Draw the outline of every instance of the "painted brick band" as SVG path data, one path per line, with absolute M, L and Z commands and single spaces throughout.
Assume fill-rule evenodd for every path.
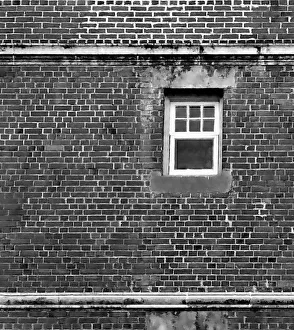
M 7 56 L 15 55 L 22 56 L 29 55 L 33 56 L 40 55 L 51 55 L 62 56 L 86 55 L 90 56 L 99 55 L 113 55 L 124 56 L 136 55 L 140 56 L 145 55 L 154 56 L 187 55 L 193 56 L 202 55 L 211 55 L 215 56 L 220 55 L 225 55 L 229 56 L 234 55 L 243 56 L 256 55 L 260 56 L 279 55 L 294 55 L 294 46 L 290 45 L 245 46 L 240 46 L 236 45 L 232 46 L 223 46 L 219 45 L 211 47 L 212 46 L 199 46 L 175 48 L 171 47 L 164 47 L 148 48 L 140 46 L 135 47 L 115 46 L 86 46 L 88 45 L 71 47 L 53 46 L 36 46 L 20 47 L 4 46 L 0 48 L 0 55 Z
M 76 309 L 80 308 L 85 309 L 138 309 L 143 310 L 150 309 L 154 310 L 159 309 L 178 310 L 197 309 L 205 309 L 209 310 L 214 309 L 221 309 L 225 310 L 232 309 L 251 309 L 258 308 L 262 309 L 266 308 L 277 309 L 294 309 L 294 293 L 255 293 L 251 292 L 237 293 L 178 293 L 177 294 L 159 293 L 155 294 L 149 293 L 112 293 L 80 294 L 72 293 L 62 294 L 58 293 L 54 294 L 6 294 L 4 293 L 0 294 L 0 309 L 37 309 L 41 308 L 46 309 Z

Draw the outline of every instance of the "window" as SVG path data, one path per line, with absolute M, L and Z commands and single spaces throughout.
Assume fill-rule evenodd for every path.
M 166 105 L 165 132 L 164 161 L 165 174 L 171 175 L 188 176 L 204 176 L 217 175 L 220 170 L 220 149 L 221 127 L 221 103 L 217 98 L 205 97 L 191 98 L 169 98 Z

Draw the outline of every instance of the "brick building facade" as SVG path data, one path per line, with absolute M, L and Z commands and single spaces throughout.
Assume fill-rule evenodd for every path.
M 146 329 L 150 330 L 193 329 L 223 330 L 242 329 L 293 329 L 294 325 L 294 270 L 293 151 L 294 7 L 291 0 L 123 0 L 1 0 L 0 5 L 0 233 L 1 240 L 0 257 L 0 329 Z

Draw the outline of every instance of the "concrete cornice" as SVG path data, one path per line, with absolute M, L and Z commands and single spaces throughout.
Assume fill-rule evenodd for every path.
M 171 310 L 178 309 L 184 310 L 203 309 L 220 309 L 224 310 L 241 309 L 250 309 L 255 308 L 262 309 L 266 308 L 275 309 L 287 308 L 294 309 L 294 293 L 252 293 L 250 292 L 234 293 L 135 293 L 119 293 L 34 293 L 4 293 L 0 294 L 0 309 L 7 309 L 50 308 L 61 309 L 87 309 L 91 308 L 102 309 L 167 309 Z
M 60 56 L 91 55 L 110 55 L 114 56 L 141 55 L 156 55 L 160 56 L 169 55 L 223 55 L 221 56 L 228 55 L 243 56 L 250 55 L 273 55 L 271 56 L 278 55 L 283 56 L 290 55 L 294 55 L 294 45 L 288 45 L 248 46 L 242 46 L 238 45 L 234 46 L 194 46 L 188 47 L 184 46 L 166 47 L 146 47 L 104 46 L 74 46 L 70 47 L 54 46 L 29 46 L 16 47 L 8 46 L 0 46 L 0 55 L 30 55 L 34 56 L 39 55 L 56 55 Z

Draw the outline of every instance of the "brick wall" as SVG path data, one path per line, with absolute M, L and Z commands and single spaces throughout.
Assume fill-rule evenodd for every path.
M 118 45 L 138 44 L 143 45 L 162 45 L 237 44 L 288 44 L 293 42 L 294 23 L 293 19 L 294 5 L 288 0 L 219 0 L 215 1 L 207 0 L 179 0 L 129 0 L 124 1 L 114 0 L 2 0 L 0 4 L 0 39 L 2 45 L 31 45 L 58 44 L 68 46 L 77 44 Z
M 38 309 L 29 311 L 24 309 L 17 311 L 0 311 L 0 329 L 16 329 L 20 330 L 31 329 L 50 329 L 65 330 L 80 329 L 84 330 L 89 329 L 156 329 L 156 320 L 152 324 L 150 321 L 151 317 L 158 315 L 163 320 L 168 321 L 164 323 L 157 322 L 162 325 L 162 328 L 171 330 L 176 329 L 205 329 L 209 327 L 222 330 L 233 329 L 249 329 L 247 330 L 259 329 L 263 330 L 270 329 L 290 329 L 293 324 L 293 315 L 290 309 L 275 310 L 249 311 L 242 311 L 208 312 L 204 311 L 194 312 L 163 312 L 163 313 L 144 311 L 130 311 L 110 310 L 98 311 L 94 309 L 71 309 L 56 310 Z M 185 314 L 196 314 L 196 316 L 189 320 Z M 171 323 L 172 318 L 178 318 L 181 322 Z M 226 321 L 220 321 L 220 316 Z
M 87 310 L 81 310 L 77 309 L 73 310 L 68 309 L 60 310 L 46 310 L 39 309 L 29 311 L 25 310 L 11 311 L 0 311 L 0 329 L 22 329 L 58 329 L 56 330 L 82 329 L 144 329 L 146 313 L 139 311 L 134 312 L 122 311 L 111 311 L 107 310 L 103 311 L 98 311 L 93 309 Z
M 163 73 L 167 67 L 180 76 L 182 71 L 212 65 L 204 59 L 180 58 L 159 59 L 134 57 L 117 60 L 109 58 L 92 59 L 68 58 L 66 66 L 62 58 L 42 60 L 29 63 L 23 58 L 1 65 L 1 132 L 0 136 L 1 162 L 1 271 L 0 290 L 11 292 L 77 291 L 81 292 L 136 291 L 271 291 L 292 290 L 293 238 L 293 123 L 292 112 L 293 59 L 289 59 L 286 65 L 260 65 L 257 57 L 244 62 L 221 60 L 213 67 L 233 67 L 235 71 L 235 86 L 224 90 L 223 157 L 223 168 L 231 171 L 233 183 L 229 192 L 221 194 L 155 194 L 150 187 L 151 173 L 162 171 L 163 116 L 164 100 L 163 89 L 150 84 L 155 71 Z M 167 72 L 162 80 L 172 79 Z
M 213 45 L 285 45 L 293 42 L 293 4 L 288 0 L 221 0 L 217 1 L 127 0 L 1 0 L 0 5 L 0 42 L 2 51 L 0 68 L 0 292 L 65 292 L 69 293 L 172 292 L 293 292 L 293 191 L 293 132 L 293 56 L 211 56 L 198 55 L 192 56 L 119 56 L 119 48 L 113 48 L 117 56 L 72 56 L 70 47 L 81 45 L 110 46 L 139 45 L 147 55 L 149 46 Z M 229 191 L 221 193 L 158 192 L 152 183 L 162 173 L 164 102 L 166 88 L 222 88 L 224 93 L 222 145 L 222 166 L 232 179 Z M 150 329 L 148 311 L 42 308 L 38 305 L 29 310 L 23 306 L 17 310 L 8 308 L 0 312 L 0 329 Z M 228 329 L 290 329 L 294 324 L 291 310 L 228 311 Z M 39 46 L 42 55 L 9 56 L 10 46 L 37 46 L 62 45 L 64 56 L 50 56 Z M 159 314 L 180 319 L 179 311 L 166 311 Z M 174 327 L 159 327 L 153 329 L 170 330 Z M 211 325 L 197 323 L 197 327 L 204 328 Z

